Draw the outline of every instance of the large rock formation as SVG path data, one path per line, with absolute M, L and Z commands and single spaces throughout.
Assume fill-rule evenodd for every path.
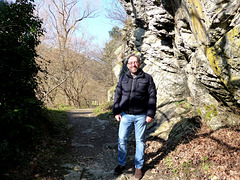
M 125 31 L 126 41 L 124 52 L 125 56 L 138 52 L 144 62 L 144 70 L 153 76 L 157 89 L 158 103 L 157 101 L 158 108 L 155 120 L 149 127 L 152 136 L 157 136 L 166 140 L 169 136 L 169 133 L 175 125 L 185 119 L 192 119 L 199 116 L 210 126 L 214 129 L 227 125 L 233 125 L 240 124 L 239 114 L 240 100 L 240 0 L 234 0 L 152 0 L 119 0 L 132 20 Z

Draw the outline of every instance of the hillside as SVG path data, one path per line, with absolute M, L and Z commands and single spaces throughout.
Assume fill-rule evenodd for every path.
M 202 124 L 214 131 L 210 135 L 215 137 L 218 132 L 225 133 L 222 128 L 227 127 L 238 127 L 240 123 L 240 36 L 240 1 L 234 0 L 225 1 L 219 0 L 171 0 L 167 1 L 163 0 L 150 0 L 146 1 L 136 0 L 134 1 L 122 0 L 120 1 L 129 17 L 129 22 L 123 30 L 124 43 L 116 52 L 118 63 L 114 70 L 117 76 L 117 72 L 124 73 L 126 68 L 126 57 L 131 54 L 136 54 L 141 58 L 143 70 L 153 76 L 154 81 L 157 89 L 157 110 L 154 122 L 148 126 L 149 135 L 167 142 L 171 136 L 171 143 L 177 142 L 191 131 L 191 127 L 195 132 L 199 125 L 197 121 L 200 119 Z M 222 137 L 217 137 L 217 142 L 222 142 L 232 144 L 231 139 L 227 139 L 223 140 Z
M 157 139 L 151 141 L 147 141 L 147 147 L 146 151 L 148 158 L 147 162 L 150 163 L 147 165 L 154 168 L 150 172 L 157 174 L 162 174 L 170 178 L 175 178 L 180 177 L 180 179 L 231 179 L 236 180 L 240 178 L 239 172 L 240 172 L 240 127 L 232 128 L 224 128 L 214 131 L 209 128 L 204 124 L 199 131 L 195 134 L 186 136 L 183 142 L 175 146 L 170 145 L 166 146 L 167 142 L 162 142 Z
M 78 109 L 65 112 L 61 112 L 60 116 L 55 114 L 59 124 L 65 124 L 65 128 L 62 126 L 61 130 L 56 135 L 54 139 L 48 138 L 43 140 L 42 144 L 36 148 L 37 154 L 30 163 L 10 171 L 4 175 L 5 178 L 26 179 L 48 179 L 48 180 L 69 178 L 74 176 L 96 180 L 116 179 L 115 180 L 131 179 L 133 175 L 133 166 L 135 142 L 131 137 L 129 144 L 129 150 L 127 168 L 122 176 L 113 176 L 113 170 L 117 162 L 117 123 L 111 115 L 111 111 L 101 114 L 96 117 L 91 110 L 86 109 L 84 110 Z M 240 177 L 240 127 L 231 128 L 227 127 L 214 131 L 203 124 L 196 130 L 188 134 L 177 144 L 173 144 L 171 138 L 167 141 L 156 137 L 154 138 L 148 137 L 146 144 L 144 174 L 143 180 L 153 179 L 151 180 L 182 179 L 229 179 L 238 180 Z M 70 127 L 72 133 L 67 133 Z M 104 133 L 101 133 L 104 128 Z

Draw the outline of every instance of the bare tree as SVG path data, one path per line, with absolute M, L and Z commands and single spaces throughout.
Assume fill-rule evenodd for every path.
M 63 49 L 67 47 L 67 44 L 71 42 L 72 38 L 72 34 L 76 31 L 78 23 L 82 21 L 87 18 L 92 18 L 96 17 L 97 13 L 97 11 L 96 10 L 91 8 L 92 2 L 93 1 L 87 1 L 88 3 L 86 4 L 84 9 L 81 9 L 81 8 L 77 6 L 80 2 L 77 0 L 71 0 L 73 1 L 65 0 L 51 0 L 51 3 L 48 4 L 48 13 L 51 24 L 54 29 L 55 36 L 56 36 L 58 41 L 59 49 Z
M 106 10 L 108 11 L 106 12 L 108 12 L 106 16 L 108 18 L 112 20 L 112 21 L 116 21 L 121 23 L 121 25 L 122 25 L 126 24 L 128 17 L 125 11 L 122 6 L 119 2 L 118 0 L 113 0 L 111 4 L 111 8 Z
M 46 59 L 51 61 L 47 66 L 46 74 L 42 75 L 42 86 L 41 88 L 44 93 L 44 98 L 49 102 L 54 102 L 56 94 L 62 94 L 62 97 L 65 97 L 65 103 L 79 106 L 80 104 L 75 101 L 79 101 L 79 97 L 83 91 L 84 86 L 87 82 L 87 78 L 84 77 L 81 68 L 88 59 L 91 53 L 86 47 L 88 47 L 91 40 L 86 40 L 78 37 L 81 32 L 79 26 L 81 21 L 88 18 L 93 18 L 97 16 L 97 11 L 93 1 L 65 0 L 50 0 L 41 5 L 42 9 L 38 13 L 43 16 L 46 30 L 46 36 L 44 42 L 39 52 L 41 59 Z
M 101 82 L 105 87 L 105 89 L 108 89 L 115 85 L 117 80 L 113 71 L 113 70 L 117 63 L 117 58 L 115 52 L 117 49 L 122 43 L 121 31 L 119 27 L 118 26 L 114 26 L 110 32 L 109 30 L 109 34 L 111 38 L 111 39 L 109 42 L 105 43 L 105 47 L 103 49 L 99 50 L 99 57 L 100 63 L 95 67 L 99 69 L 98 70 L 94 75 L 96 76 L 94 78 L 99 82 Z

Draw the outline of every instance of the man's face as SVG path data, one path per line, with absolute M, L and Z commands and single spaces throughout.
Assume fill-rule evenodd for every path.
M 137 72 L 141 64 L 138 60 L 137 57 L 133 56 L 129 58 L 127 66 L 129 70 L 131 73 L 132 74 L 137 74 Z

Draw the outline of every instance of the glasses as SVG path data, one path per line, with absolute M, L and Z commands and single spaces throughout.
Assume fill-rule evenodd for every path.
M 140 63 L 138 61 L 134 61 L 127 64 L 132 65 L 136 65 Z

